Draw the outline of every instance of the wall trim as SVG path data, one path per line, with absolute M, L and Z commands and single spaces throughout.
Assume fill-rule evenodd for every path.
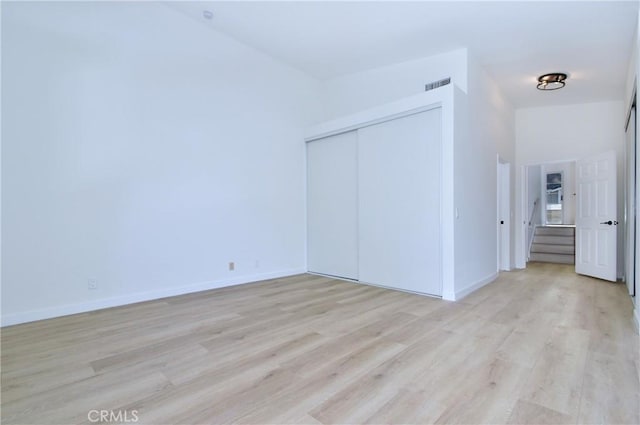
M 455 301 L 458 301 L 475 291 L 488 284 L 492 282 L 497 278 L 499 274 L 498 272 L 494 272 L 488 276 L 472 284 L 466 288 L 455 292 Z
M 58 306 L 42 309 L 4 315 L 0 318 L 2 327 L 87 312 L 154 300 L 230 286 L 243 284 L 306 273 L 306 268 L 294 268 L 271 272 L 247 275 L 235 278 L 228 278 L 157 290 L 136 293 L 72 304 Z
M 637 333 L 640 334 L 640 309 L 637 307 L 635 307 L 633 317 L 634 315 L 634 320 L 635 328 Z
M 429 297 L 438 299 L 442 299 L 443 297 L 439 295 L 432 294 L 421 292 L 409 290 L 391 286 L 387 286 L 358 280 L 359 279 L 353 279 L 347 278 L 316 272 L 309 271 L 306 273 L 314 275 L 321 276 L 346 282 L 355 284 L 369 286 L 402 292 L 417 295 Z
M 456 301 L 456 294 L 454 290 L 445 290 L 443 287 L 443 290 L 442 299 L 446 301 Z
M 360 128 L 433 109 L 442 107 L 445 102 L 453 96 L 453 85 L 452 84 L 429 91 L 424 92 L 398 100 L 364 110 L 359 112 L 314 125 L 307 129 L 306 133 L 305 142 L 309 142 L 323 138 L 351 131 Z

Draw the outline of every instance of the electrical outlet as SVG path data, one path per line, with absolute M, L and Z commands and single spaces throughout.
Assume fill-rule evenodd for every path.
M 233 262 L 229 262 L 228 265 L 228 270 L 230 271 L 234 271 L 235 269 L 235 263 Z
M 256 268 L 256 269 L 260 267 L 260 262 L 259 260 L 255 260 L 254 264 L 254 268 Z
M 88 281 L 88 289 L 93 290 L 97 289 L 98 287 L 97 279 L 95 278 L 89 278 Z

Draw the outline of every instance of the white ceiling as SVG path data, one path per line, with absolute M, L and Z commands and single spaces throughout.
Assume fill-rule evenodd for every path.
M 501 85 L 505 94 L 516 107 L 539 106 L 623 99 L 626 73 L 637 26 L 639 1 L 597 1 L 475 2 L 441 1 L 403 2 L 393 1 L 353 2 L 189 2 L 171 5 L 213 28 L 315 77 L 324 79 L 466 47 Z M 565 72 L 571 75 L 564 89 L 552 92 L 535 91 L 536 76 L 549 72 Z M 215 17 L 208 22 L 201 16 L 204 9 L 212 11 Z

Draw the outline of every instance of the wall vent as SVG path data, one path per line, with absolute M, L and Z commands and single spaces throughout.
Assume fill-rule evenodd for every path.
M 451 82 L 451 77 L 447 78 L 430 83 L 426 84 L 425 87 L 425 91 L 429 91 L 434 89 L 440 87 L 447 85 Z

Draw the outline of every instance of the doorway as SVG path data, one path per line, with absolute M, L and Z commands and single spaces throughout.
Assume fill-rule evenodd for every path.
M 570 225 L 575 225 L 576 195 L 576 161 L 562 161 L 558 162 L 539 164 L 542 181 L 539 183 L 543 192 L 539 194 L 542 201 L 542 224 L 547 226 Z
M 576 205 L 576 161 L 566 160 L 531 165 L 524 167 L 523 172 L 524 179 L 522 204 L 523 221 L 522 236 L 524 259 L 525 264 L 530 261 L 569 264 L 575 264 L 575 227 Z
M 545 224 L 550 225 L 559 225 L 564 224 L 564 210 L 563 206 L 564 202 L 563 185 L 564 180 L 562 171 L 558 172 L 545 172 L 545 206 Z

